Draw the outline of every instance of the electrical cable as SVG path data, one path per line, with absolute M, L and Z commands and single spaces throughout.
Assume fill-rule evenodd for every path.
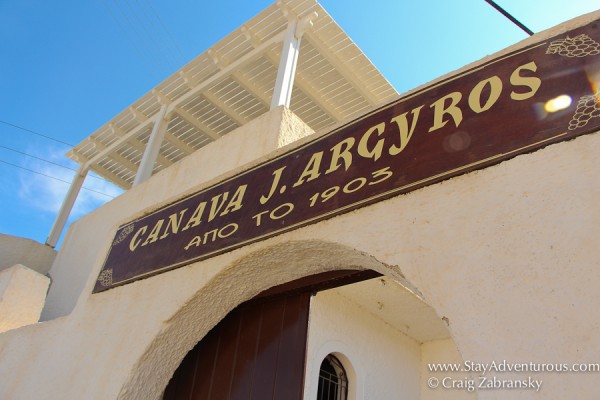
M 149 71 L 155 68 L 149 60 L 140 49 L 136 44 L 136 43 L 131 37 L 121 22 L 117 18 L 107 3 L 103 3 L 107 9 L 112 18 L 119 27 L 124 34 L 131 45 L 141 58 L 148 68 Z M 156 71 L 160 77 L 160 72 Z
M 15 149 L 2 145 L 0 145 L 0 149 L 1 148 L 29 157 L 63 168 L 73 171 L 77 172 L 77 169 L 66 166 L 37 156 Z M 111 182 L 102 177 L 91 174 L 89 176 L 103 181 L 111 183 Z
M 152 35 L 148 30 L 145 25 L 143 19 L 139 15 L 139 14 L 129 0 L 123 0 L 130 11 L 133 20 L 136 24 L 138 28 L 141 27 L 141 37 L 147 40 L 150 49 L 154 49 L 157 59 L 161 62 L 162 66 L 168 70 L 172 68 L 169 62 L 169 59 L 165 55 L 160 47 Z
M 70 182 L 50 175 L 37 171 L 26 168 L 9 162 L 2 160 L 0 160 L 0 164 L 1 163 L 17 168 L 33 173 L 65 183 L 70 185 L 72 183 Z M 98 191 L 97 190 L 85 187 L 81 188 L 113 199 L 115 198 L 115 197 L 105 193 Z
M 113 1 L 121 14 L 124 18 L 131 31 L 137 36 L 143 47 L 158 69 L 162 70 L 161 75 L 164 71 L 164 67 L 160 61 L 156 59 L 155 55 L 154 55 L 144 39 L 144 36 L 139 33 L 132 22 L 128 14 L 121 6 L 117 0 L 113 0 Z
M 137 18 L 147 35 L 154 44 L 156 48 L 163 57 L 169 66 L 169 68 L 176 69 L 177 62 L 175 60 L 175 54 L 164 37 L 164 36 L 156 26 L 148 14 L 144 6 L 139 0 L 135 0 L 137 4 L 135 6 L 129 2 L 132 10 L 136 9 L 141 10 L 141 13 L 134 11 Z
M 494 8 L 515 24 L 524 31 L 530 36 L 534 35 L 534 32 L 532 31 L 514 17 L 509 13 L 492 0 L 483 0 L 485 1 Z
M 185 56 L 181 49 L 178 45 L 177 41 L 174 38 L 170 31 L 164 23 L 160 17 L 159 13 L 157 13 L 153 5 L 152 4 L 151 0 L 146 0 L 151 11 L 151 15 L 152 13 L 158 21 L 159 23 L 167 34 L 173 44 L 174 47 L 181 57 L 182 58 L 182 62 L 185 61 Z
M 75 147 L 75 146 L 71 144 L 55 138 L 48 136 L 32 130 L 10 123 L 9 122 L 0 120 L 0 123 L 19 129 L 39 136 L 71 147 Z

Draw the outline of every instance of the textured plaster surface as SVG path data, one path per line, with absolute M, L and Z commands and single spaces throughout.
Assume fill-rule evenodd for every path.
M 597 288 L 600 277 L 600 256 L 597 251 L 597 239 L 600 235 L 600 181 L 597 177 L 600 157 L 600 134 L 590 134 L 401 196 L 253 244 L 219 256 L 150 278 L 94 295 L 90 293 L 117 226 L 149 210 L 239 171 L 245 163 L 256 163 L 285 150 L 257 149 L 255 134 L 262 129 L 283 124 L 271 113 L 180 162 L 73 224 L 50 273 L 56 280 L 46 307 L 46 319 L 67 316 L 0 334 L 0 399 L 72 399 L 158 399 L 172 373 L 188 350 L 236 305 L 271 286 L 313 273 L 342 268 L 371 268 L 407 285 L 411 285 L 446 323 L 462 359 L 483 362 L 507 360 L 513 362 L 598 362 L 600 358 L 600 323 L 594 316 L 600 305 Z M 488 391 L 476 393 L 480 399 L 596 399 L 598 374 L 538 374 L 544 381 L 543 391 Z M 552 32 L 535 36 L 534 40 L 574 27 L 575 21 Z M 600 16 L 580 18 L 582 24 Z
M 315 238 L 335 236 L 340 243 L 356 246 L 387 264 L 400 266 L 407 280 L 415 285 L 440 316 L 447 318 L 450 330 L 464 358 L 481 362 L 499 361 L 553 363 L 599 362 L 600 354 L 599 320 L 592 317 L 600 306 L 596 288 L 600 279 L 600 258 L 596 250 L 600 224 L 600 182 L 594 172 L 599 168 L 600 135 L 594 134 L 513 159 L 498 166 L 474 173 L 356 212 L 356 220 L 350 215 L 321 224 Z M 576 388 L 583 398 L 594 398 L 596 374 L 542 374 L 545 386 L 542 395 L 531 391 L 519 394 L 520 398 L 565 398 Z M 507 393 L 490 391 L 479 394 L 481 398 L 503 398 Z M 355 233 L 358 219 L 370 222 L 361 224 L 360 234 Z
M 473 361 L 596 362 L 600 357 L 599 323 L 592 317 L 600 305 L 595 289 L 600 278 L 598 254 L 594 251 L 600 220 L 596 199 L 600 196 L 600 184 L 595 176 L 600 148 L 600 135 L 594 134 L 561 144 L 476 172 L 239 249 L 212 259 L 85 298 L 68 318 L 52 322 L 45 330 L 24 328 L 0 335 L 0 376 L 10 381 L 10 386 L 0 385 L 0 398 L 76 398 L 84 393 L 89 398 L 156 399 L 184 354 L 235 305 L 243 302 L 265 288 L 309 274 L 337 268 L 369 268 L 414 284 L 441 317 L 445 318 L 462 357 Z M 557 374 L 544 376 L 544 392 L 479 392 L 479 398 L 565 398 L 576 391 L 581 399 L 592 398 L 597 391 L 594 374 Z M 34 363 L 24 364 L 30 348 L 39 348 Z M 34 385 L 25 377 L 36 378 L 42 384 Z M 13 375 L 16 365 L 23 375 Z M 91 291 L 92 277 L 85 292 Z M 59 361 L 60 368 L 49 367 Z
M 49 278 L 31 269 L 19 264 L 0 271 L 0 332 L 2 332 L 38 322 L 50 282 Z
M 51 248 L 33 240 L 4 234 L 0 234 L 0 270 L 6 269 L 18 264 L 24 265 L 42 274 L 46 274 L 49 270 L 55 258 L 57 252 Z
M 455 345 L 451 339 L 429 341 L 421 345 L 421 374 L 420 378 L 421 384 L 421 400 L 452 400 L 477 399 L 477 392 L 466 389 L 469 385 L 469 381 L 473 382 L 476 387 L 477 375 L 463 372 L 431 372 L 428 366 L 430 364 L 446 364 L 451 363 L 463 365 L 463 360 L 457 350 Z M 435 381 L 438 386 L 433 388 L 429 386 L 432 378 L 438 379 Z M 505 398 L 510 398 L 504 393 Z
M 183 356 L 189 351 L 202 336 L 239 303 L 249 299 L 267 288 L 305 276 L 335 269 L 367 269 L 382 268 L 381 264 L 371 257 L 352 249 L 326 242 L 308 240 L 296 242 L 285 242 L 262 249 L 233 262 L 218 276 L 201 290 L 164 325 L 164 329 L 152 343 L 134 370 L 137 372 L 130 377 L 131 384 L 126 386 L 120 397 L 127 398 L 141 396 L 139 383 L 145 381 L 147 375 L 155 375 L 156 390 L 164 387 Z M 156 362 L 167 363 L 171 367 L 164 369 L 166 373 L 157 380 Z M 143 388 L 142 396 L 148 396 L 153 399 L 156 394 Z
M 153 176 L 151 181 L 133 188 L 107 204 L 70 225 L 61 249 L 50 271 L 53 282 L 48 295 L 48 300 L 41 318 L 46 320 L 66 315 L 72 311 L 92 271 L 103 261 L 113 236 L 118 226 L 164 204 L 169 203 L 187 194 L 200 190 L 237 173 L 248 167 L 284 151 L 282 147 L 302 137 L 312 134 L 312 130 L 290 111 L 282 107 L 278 107 L 199 150 L 181 161 Z M 95 226 L 92 231 L 88 226 Z
M 348 372 L 349 386 L 348 400 L 366 399 L 373 400 L 386 400 L 398 398 L 420 399 L 420 344 L 391 326 L 365 309 L 350 301 L 335 290 L 319 292 L 311 300 L 311 307 L 307 353 L 304 399 L 309 400 L 317 399 L 319 368 L 322 361 L 330 352 L 338 357 Z

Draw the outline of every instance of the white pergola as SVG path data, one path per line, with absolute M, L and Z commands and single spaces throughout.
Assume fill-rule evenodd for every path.
M 153 174 L 173 164 L 202 147 L 270 110 L 281 105 L 288 107 L 315 131 L 320 130 L 362 114 L 395 98 L 398 93 L 345 33 L 315 0 L 278 1 L 197 57 L 112 119 L 66 154 L 80 165 L 45 244 L 55 248 L 87 173 L 91 170 L 123 189 L 127 189 L 144 181 Z

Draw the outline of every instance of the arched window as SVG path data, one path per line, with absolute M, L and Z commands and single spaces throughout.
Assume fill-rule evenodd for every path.
M 336 357 L 330 354 L 323 360 L 320 367 L 317 400 L 347 400 L 348 384 L 347 375 L 340 361 Z

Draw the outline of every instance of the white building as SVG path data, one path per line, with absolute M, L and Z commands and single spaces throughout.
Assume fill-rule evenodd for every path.
M 68 154 L 82 166 L 47 243 L 54 246 L 84 177 L 90 169 L 128 190 L 122 195 L 72 224 L 56 256 L 48 247 L 10 237 L 1 237 L 0 311 L 0 399 L 169 399 L 182 398 L 225 399 L 429 399 L 498 398 L 533 399 L 596 399 L 600 374 L 599 296 L 600 181 L 597 176 L 600 156 L 600 109 L 596 88 L 600 78 L 600 13 L 589 14 L 532 37 L 504 51 L 400 97 L 317 2 L 296 0 L 272 5 L 111 120 Z M 341 389 L 334 393 L 324 387 L 326 371 Z M 431 370 L 459 366 L 459 372 Z

